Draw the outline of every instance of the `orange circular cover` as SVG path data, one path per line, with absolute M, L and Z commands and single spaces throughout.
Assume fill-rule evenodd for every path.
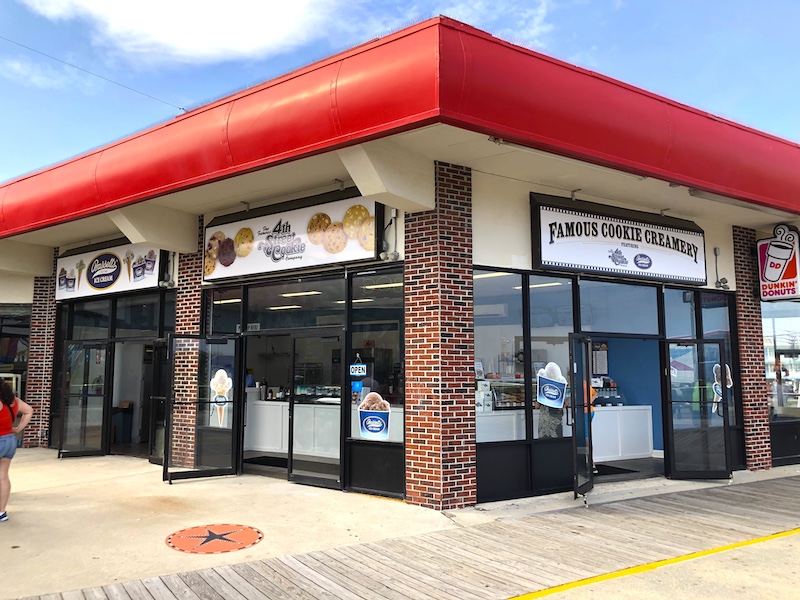
M 230 524 L 214 524 L 203 526 L 196 526 L 181 530 L 170 535 L 165 540 L 167 545 L 176 550 L 189 553 L 207 554 L 224 553 L 248 548 L 260 542 L 263 538 L 263 533 L 257 529 L 249 526 Z

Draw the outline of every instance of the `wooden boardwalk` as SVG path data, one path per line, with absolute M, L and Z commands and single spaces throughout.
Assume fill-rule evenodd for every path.
M 503 599 L 581 579 L 800 527 L 800 511 L 796 510 L 800 479 L 796 476 L 742 484 L 666 494 L 591 506 L 588 510 L 581 507 L 426 534 L 144 579 L 77 591 L 38 596 L 40 600 L 129 599 L 134 600 L 293 599 L 324 600 L 415 599 Z

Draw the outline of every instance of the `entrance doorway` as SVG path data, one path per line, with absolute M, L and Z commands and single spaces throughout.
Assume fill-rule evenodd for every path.
M 139 341 L 128 340 L 120 342 L 92 342 L 74 341 L 65 343 L 64 368 L 64 380 L 61 393 L 62 425 L 59 448 L 59 456 L 73 456 L 117 454 L 147 458 L 152 462 L 160 464 L 163 458 L 164 406 L 167 384 L 164 362 L 166 344 L 153 340 Z
M 295 481 L 336 488 L 341 488 L 342 396 L 342 329 L 336 328 L 330 330 L 318 329 L 308 333 L 293 333 L 277 332 L 246 337 L 245 348 L 246 394 L 243 443 L 243 462 L 246 469 L 266 474 L 273 473 Z

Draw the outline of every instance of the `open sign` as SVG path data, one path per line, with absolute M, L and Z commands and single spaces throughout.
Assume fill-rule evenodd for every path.
M 362 377 L 366 377 L 367 373 L 367 368 L 366 364 L 350 364 L 350 376 Z

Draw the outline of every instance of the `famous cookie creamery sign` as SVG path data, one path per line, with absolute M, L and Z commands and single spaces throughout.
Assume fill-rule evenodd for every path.
M 778 225 L 774 229 L 772 238 L 758 240 L 757 245 L 757 252 L 759 268 L 759 286 L 761 300 L 769 301 L 797 299 L 800 295 L 800 270 L 798 266 L 798 241 L 800 237 L 797 230 L 787 225 Z
M 61 258 L 57 259 L 56 300 L 60 300 L 153 288 L 158 286 L 159 275 L 160 250 L 147 244 L 130 244 Z
M 208 282 L 218 279 L 376 258 L 376 204 L 357 196 L 350 199 L 218 225 L 211 224 L 205 231 L 204 278 Z
M 610 274 L 663 281 L 672 281 L 702 285 L 706 283 L 706 270 L 704 236 L 703 231 L 692 222 L 648 213 L 618 209 L 597 204 L 532 194 L 532 206 L 534 253 L 538 257 L 537 266 L 571 271 Z

